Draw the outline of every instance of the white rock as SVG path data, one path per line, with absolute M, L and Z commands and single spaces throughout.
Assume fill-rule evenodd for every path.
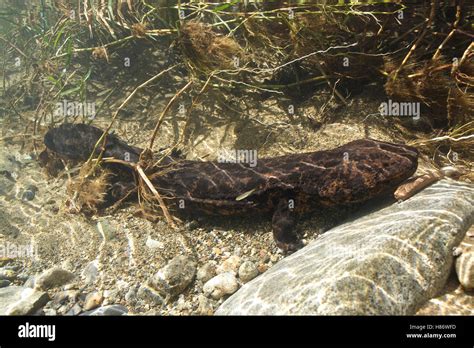
M 84 280 L 86 284 L 94 284 L 99 274 L 97 264 L 97 260 L 94 260 L 87 264 L 87 265 L 82 272 L 82 277 Z
M 205 283 L 216 275 L 216 262 L 214 261 L 210 261 L 208 262 L 198 269 L 197 274 L 197 279 Z
M 47 293 L 29 288 L 27 288 L 16 286 L 11 286 L 0 289 L 0 315 L 29 315 L 33 314 L 42 307 L 49 301 L 49 297 Z
M 164 243 L 156 240 L 152 239 L 148 236 L 148 238 L 145 244 L 146 244 L 147 247 L 151 249 L 164 249 L 165 246 Z
M 241 263 L 241 259 L 240 257 L 236 255 L 232 255 L 220 265 L 218 266 L 217 270 L 217 274 L 226 273 L 226 272 L 230 272 L 234 274 L 237 274 L 239 267 Z
M 463 287 L 467 290 L 474 290 L 474 251 L 468 251 L 470 252 L 465 252 L 460 255 L 456 260 L 455 267 L 456 271 L 459 281 Z
M 213 298 L 217 300 L 223 297 L 223 296 L 233 294 L 240 287 L 234 274 L 230 272 L 225 272 L 227 273 L 222 273 L 214 277 L 207 282 L 205 284 L 203 288 L 204 294 Z
M 259 273 L 257 267 L 253 262 L 249 261 L 245 261 L 240 267 L 238 272 L 240 280 L 245 283 L 251 280 L 256 277 Z

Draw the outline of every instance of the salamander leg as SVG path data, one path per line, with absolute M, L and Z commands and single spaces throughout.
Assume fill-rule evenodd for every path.
M 290 251 L 295 251 L 303 247 L 303 243 L 299 240 L 295 230 L 296 222 L 296 218 L 294 212 L 289 207 L 289 203 L 287 199 L 281 199 L 278 204 L 276 209 L 273 215 L 272 222 L 273 233 L 274 239 L 278 247 L 285 252 Z

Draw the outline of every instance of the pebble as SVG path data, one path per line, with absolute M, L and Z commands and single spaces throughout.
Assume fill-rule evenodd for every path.
M 5 279 L 1 279 L 0 282 L 0 288 L 3 288 L 8 286 L 12 283 L 10 281 Z
M 94 292 L 87 295 L 84 302 L 84 310 L 87 311 L 94 309 L 100 306 L 103 300 L 103 297 L 101 292 Z
M 464 252 L 456 259 L 455 264 L 456 273 L 459 281 L 465 290 L 474 290 L 474 251 L 467 251 L 469 252 Z
M 52 308 L 43 308 L 43 311 L 46 316 L 57 316 L 58 314 L 56 310 Z
M 115 227 L 106 219 L 101 219 L 97 222 L 96 226 L 97 230 L 102 238 L 105 238 L 106 241 L 109 241 L 115 238 L 117 234 L 117 231 Z
M 92 284 L 96 281 L 98 276 L 98 272 L 97 261 L 95 261 L 95 260 L 91 262 L 87 264 L 87 265 L 82 272 L 82 276 L 86 284 Z
M 137 297 L 152 305 L 163 305 L 165 301 L 164 300 L 160 293 L 159 293 L 154 289 L 146 285 L 141 285 L 138 290 L 137 293 Z
M 218 256 L 222 254 L 222 250 L 219 248 L 215 247 L 212 249 L 212 253 L 217 256 Z
M 157 272 L 149 281 L 150 286 L 151 286 L 167 298 L 176 296 L 183 292 L 193 280 L 196 274 L 196 262 L 191 257 L 180 255 L 175 257 L 164 267 Z
M 125 300 L 128 304 L 132 305 L 136 304 L 138 298 L 137 297 L 137 288 L 135 287 L 131 287 L 127 292 L 125 295 Z
M 122 305 L 114 304 L 115 305 L 111 305 L 100 307 L 91 311 L 88 311 L 81 314 L 81 316 L 118 316 L 127 315 L 128 311 L 128 309 Z
M 211 300 L 209 300 L 206 296 L 202 295 L 199 295 L 198 300 L 199 305 L 197 310 L 199 315 L 212 315 L 214 312 L 214 308 L 213 308 Z
M 269 265 L 263 264 L 259 264 L 257 268 L 259 273 L 263 273 L 267 271 L 269 267 L 267 266 Z
M 69 283 L 75 276 L 74 274 L 58 267 L 54 267 L 45 271 L 37 278 L 36 283 L 36 288 L 45 290 L 54 288 Z
M 204 284 L 203 290 L 205 295 L 210 296 L 217 300 L 223 297 L 223 296 L 233 294 L 239 287 L 237 280 L 234 274 L 230 272 L 225 273 L 221 273 L 214 277 Z
M 34 199 L 37 191 L 38 191 L 38 188 L 34 185 L 30 185 L 26 187 L 26 188 L 23 192 L 21 198 L 24 201 L 30 201 Z
M 273 255 L 270 257 L 270 261 L 273 263 L 276 263 L 279 259 L 278 255 Z
M 249 261 L 244 261 L 241 265 L 238 272 L 239 278 L 239 279 L 244 283 L 248 282 L 254 278 L 259 274 L 259 272 L 257 268 L 253 262 Z
M 79 315 L 82 311 L 82 309 L 80 305 L 76 303 L 69 311 L 67 311 L 66 315 L 71 316 L 75 316 Z
M 149 236 L 145 244 L 148 248 L 153 249 L 164 249 L 165 246 L 164 243 L 150 238 Z
M 209 261 L 199 268 L 197 272 L 197 279 L 203 282 L 204 283 L 206 282 L 216 275 L 216 262 L 214 261 Z
M 16 279 L 17 275 L 17 274 L 14 270 L 10 269 L 0 269 L 0 280 L 5 280 L 12 281 Z
M 236 255 L 232 255 L 220 265 L 217 268 L 217 274 L 219 274 L 229 272 L 236 274 L 237 274 L 239 267 L 241 263 L 241 259 L 240 257 Z
M 67 301 L 71 302 L 75 302 L 79 296 L 79 291 L 77 290 L 64 290 L 66 291 L 57 292 L 53 298 L 53 303 L 60 305 L 61 305 L 67 302 Z
M 120 291 L 117 289 L 114 289 L 110 290 L 104 290 L 103 297 L 109 301 L 114 302 L 116 302 L 118 298 L 118 296 Z
M 29 276 L 27 280 L 24 283 L 24 285 L 25 287 L 34 288 L 36 283 L 36 277 L 34 276 Z
M 267 251 L 262 249 L 261 251 L 260 249 L 259 255 L 260 261 L 264 263 L 268 262 L 270 259 L 270 255 Z

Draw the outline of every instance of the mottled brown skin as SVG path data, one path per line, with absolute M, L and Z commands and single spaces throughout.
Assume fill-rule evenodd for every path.
M 411 176 L 417 169 L 418 151 L 413 147 L 367 139 L 353 141 L 340 147 L 330 150 L 288 155 L 271 158 L 259 159 L 255 168 L 245 164 L 205 162 L 167 158 L 161 166 L 152 169 L 150 177 L 157 190 L 167 199 L 168 209 L 181 216 L 212 215 L 243 215 L 273 213 L 272 223 L 274 237 L 277 244 L 282 250 L 295 250 L 301 246 L 295 231 L 296 218 L 299 214 L 323 207 L 346 205 L 362 202 L 386 194 L 393 193 L 397 186 Z M 68 152 L 73 152 L 74 144 L 82 149 L 81 157 L 90 152 L 102 131 L 96 132 L 97 128 L 89 126 L 90 132 L 85 131 L 84 125 L 70 125 L 51 130 L 45 137 L 45 143 L 48 149 L 67 158 L 66 151 L 62 151 L 62 144 L 67 138 Z M 139 149 L 129 146 L 113 136 L 108 142 L 109 148 L 106 152 L 107 157 L 124 158 L 124 151 L 139 154 Z M 74 131 L 74 127 L 81 127 L 81 132 Z M 70 134 L 64 136 L 64 131 Z M 244 198 L 237 200 L 243 194 Z

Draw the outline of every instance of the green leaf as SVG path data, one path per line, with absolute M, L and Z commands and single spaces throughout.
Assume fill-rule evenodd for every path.
M 88 71 L 84 77 L 83 78 L 83 82 L 87 81 L 88 80 L 90 76 L 92 71 L 92 67 L 90 67 Z
M 63 96 L 71 94 L 77 92 L 79 89 L 80 91 L 81 86 L 77 86 L 75 87 L 74 87 L 65 91 L 61 92 L 60 95 Z
M 225 10 L 230 7 L 240 2 L 240 0 L 234 0 L 229 3 L 226 3 L 216 7 L 216 8 L 213 9 L 213 12 L 218 12 L 224 10 Z

